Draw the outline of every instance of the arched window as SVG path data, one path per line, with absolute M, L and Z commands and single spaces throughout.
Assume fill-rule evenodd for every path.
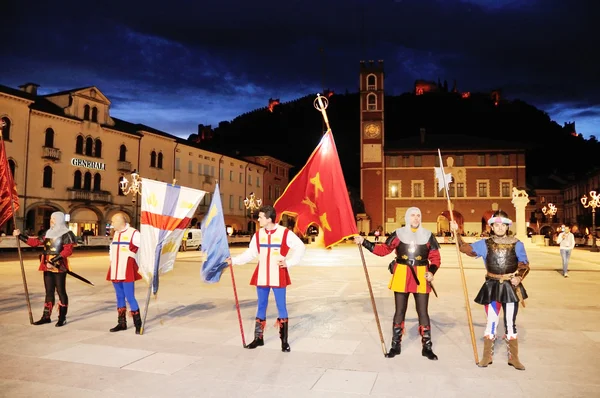
M 83 189 L 89 191 L 91 190 L 92 177 L 90 172 L 86 172 L 84 176 L 84 184 Z
M 369 94 L 367 97 L 367 110 L 376 110 L 377 108 L 377 98 L 375 94 Z
M 121 182 L 123 178 L 123 175 L 121 175 L 118 180 L 118 195 L 120 196 L 124 196 L 124 193 L 121 187 Z
M 156 152 L 154 151 L 151 152 L 150 167 L 156 167 Z
M 91 137 L 87 137 L 85 143 L 85 155 L 90 156 L 92 156 L 93 152 L 93 140 Z
M 102 157 L 102 143 L 100 139 L 96 139 L 95 141 L 94 156 L 99 158 Z
M 74 177 L 73 188 L 76 189 L 81 189 L 82 181 L 82 175 L 81 171 L 77 170 L 76 172 L 75 170 Z
M 44 146 L 49 148 L 53 148 L 54 146 L 54 132 L 52 128 L 47 128 L 45 134 L 45 142 Z
M 90 118 L 90 107 L 89 105 L 85 105 L 84 108 L 84 114 L 83 119 L 85 120 L 89 120 Z
M 367 89 L 370 90 L 375 90 L 377 82 L 376 77 L 375 75 L 369 75 L 367 78 Z
M 75 150 L 77 154 L 83 154 L 84 140 L 83 136 L 79 135 L 78 135 L 76 139 L 76 148 Z
M 97 172 L 94 176 L 93 186 L 93 190 L 96 191 L 101 191 L 101 175 L 98 173 Z
M 120 147 L 119 154 L 119 161 L 126 161 L 126 155 L 127 149 L 125 145 L 121 145 Z
M 158 154 L 158 161 L 157 168 L 162 169 L 163 167 L 163 156 L 162 152 Z
M 7 117 L 2 117 L 1 121 L 5 124 L 2 130 L 2 135 L 4 140 L 9 141 L 10 141 L 11 137 L 11 122 L 9 118 Z
M 16 167 L 16 165 L 13 159 L 9 159 L 8 161 L 9 165 L 9 168 L 11 172 L 12 178 L 13 176 L 13 182 L 14 180 L 15 173 Z
M 92 108 L 91 118 L 92 122 L 98 122 L 98 109 L 95 107 Z
M 43 170 L 43 187 L 48 188 L 52 188 L 53 171 L 51 167 L 49 166 L 45 166 Z

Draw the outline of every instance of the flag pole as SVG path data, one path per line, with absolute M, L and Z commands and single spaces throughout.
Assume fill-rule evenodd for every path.
M 234 295 L 235 303 L 238 319 L 240 330 L 242 342 L 244 349 L 246 346 L 245 337 L 243 327 L 243 323 L 241 315 L 240 307 L 237 292 L 235 280 L 234 276 L 233 265 L 230 265 L 230 270 L 231 274 L 232 284 Z
M 145 309 L 142 324 L 142 326 L 140 330 L 140 335 L 143 335 L 147 316 L 148 312 L 149 303 L 152 289 L 152 279 L 154 278 L 149 278 L 149 283 L 148 290 L 146 298 Z
M 468 292 L 464 270 L 457 235 L 458 231 L 454 231 L 454 237 L 458 260 L 464 296 L 468 322 L 475 363 L 478 364 L 479 362 L 472 318 Z M 445 179 L 445 175 L 442 156 L 441 157 L 441 152 L 438 148 L 438 153 L 440 161 L 441 172 L 442 180 L 446 194 L 448 210 L 450 214 L 451 222 L 455 222 L 448 188 Z
M 19 260 L 26 301 L 30 323 L 33 324 L 33 319 L 30 300 L 28 288 L 22 255 L 20 243 L 20 239 L 16 236 L 16 241 Z M 12 189 L 15 188 L 14 185 L 10 187 L 10 203 L 11 205 L 14 228 L 17 226 L 16 214 Z M 2 149 L 4 152 L 4 158 L 7 159 L 3 137 L 3 129 L 6 123 L 2 122 L 0 124 L 0 139 L 2 142 Z M 10 173 L 12 171 L 6 170 Z
M 380 339 L 382 350 L 385 357 L 388 354 L 385 347 L 385 343 L 377 310 L 376 304 L 365 260 L 363 251 L 361 246 L 359 246 L 359 250 L 362 262 L 364 272 L 370 296 L 372 306 Z M 327 129 L 326 132 L 332 131 L 331 130 L 329 122 L 326 112 L 326 110 L 328 103 L 327 99 L 323 97 L 318 93 L 317 96 L 315 106 L 321 113 L 323 117 Z M 325 99 L 325 102 L 322 101 Z

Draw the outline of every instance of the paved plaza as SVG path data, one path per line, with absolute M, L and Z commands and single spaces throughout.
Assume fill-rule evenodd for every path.
M 557 246 L 528 248 L 532 271 L 524 282 L 530 297 L 518 316 L 520 358 L 528 370 L 518 371 L 506 364 L 506 345 L 497 340 L 494 363 L 486 369 L 475 366 L 455 245 L 442 246 L 442 267 L 434 278 L 439 297 L 430 296 L 433 348 L 440 360 L 431 362 L 422 356 L 414 302 L 409 304 L 401 356 L 385 359 L 357 246 L 347 242 L 329 250 L 309 246 L 303 262 L 290 270 L 293 285 L 288 288 L 288 310 L 290 314 L 290 353 L 281 353 L 278 331 L 273 325 L 278 317 L 272 296 L 268 309 L 265 345 L 254 350 L 243 349 L 229 270 L 218 284 L 206 285 L 199 279 L 200 252 L 180 253 L 174 270 L 162 277 L 157 298 L 151 298 L 144 335 L 135 335 L 131 317 L 127 332 L 109 333 L 108 329 L 116 325 L 117 315 L 113 286 L 105 280 L 109 260 L 106 252 L 77 250 L 72 258 L 72 269 L 97 284 L 93 288 L 68 276 L 69 310 L 67 326 L 55 328 L 56 313 L 51 324 L 33 327 L 29 322 L 17 253 L 0 251 L 0 397 L 260 397 L 502 397 L 600 397 L 600 254 L 583 249 L 574 249 L 568 280 L 560 274 L 561 262 Z M 394 307 L 392 293 L 386 288 L 390 276 L 387 266 L 392 257 L 380 258 L 364 251 L 385 341 L 389 348 Z M 247 343 L 252 340 L 256 302 L 255 289 L 248 285 L 255 264 L 248 264 L 234 269 Z M 479 357 L 485 323 L 483 308 L 472 301 L 484 278 L 483 261 L 463 257 Z M 41 273 L 37 272 L 36 255 L 31 251 L 23 253 L 34 319 L 41 317 L 44 293 Z M 147 284 L 139 281 L 135 293 L 142 309 L 145 304 Z M 244 247 L 235 247 L 231 254 L 240 253 Z

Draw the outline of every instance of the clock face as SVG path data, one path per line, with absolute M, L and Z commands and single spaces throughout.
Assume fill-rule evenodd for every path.
M 365 138 L 369 138 L 371 139 L 375 138 L 379 138 L 381 131 L 379 125 L 374 123 L 370 123 L 365 126 L 364 131 Z

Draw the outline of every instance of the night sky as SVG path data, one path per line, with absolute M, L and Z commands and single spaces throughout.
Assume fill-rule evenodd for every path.
M 244 1 L 238 0 L 203 1 L 195 0 L 45 1 L 3 0 L 1 10 L 0 84 L 16 87 L 26 82 L 38 83 L 42 94 L 95 84 L 112 102 L 112 115 L 132 122 L 143 123 L 183 137 L 196 132 L 198 123 L 217 125 L 219 121 L 230 120 L 243 113 L 266 106 L 270 97 L 284 102 L 328 88 L 340 93 L 358 91 L 359 60 L 385 60 L 387 94 L 399 94 L 412 90 L 415 79 L 456 81 L 459 91 L 487 91 L 501 87 L 504 98 L 525 100 L 542 109 L 560 124 L 575 120 L 579 134 L 600 136 L 600 3 L 596 0 L 325 0 Z

